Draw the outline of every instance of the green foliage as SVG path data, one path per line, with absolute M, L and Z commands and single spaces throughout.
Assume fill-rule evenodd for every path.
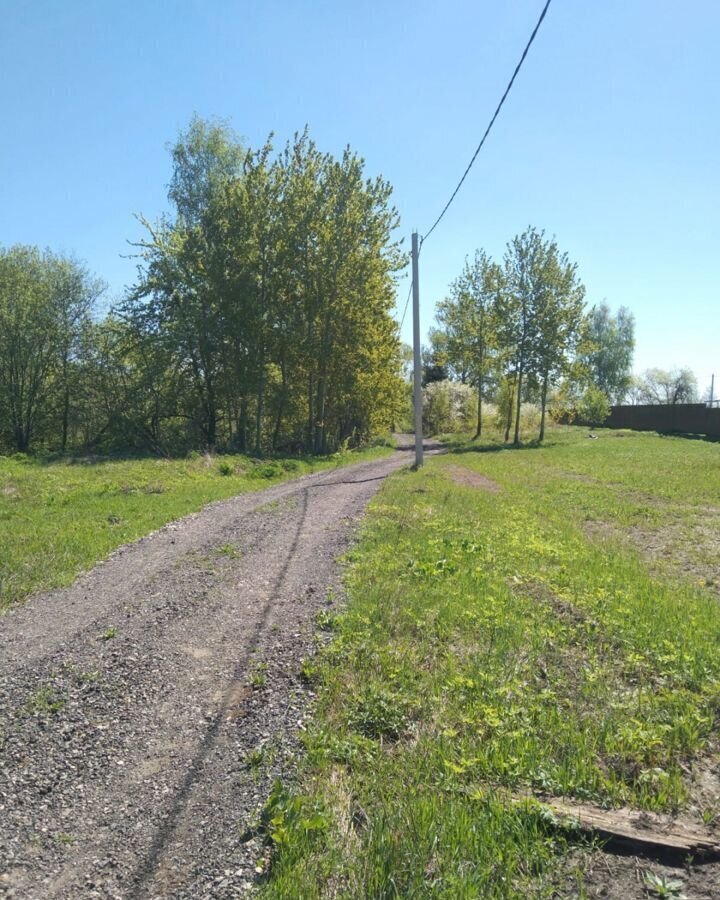
M 44 686 L 37 689 L 29 698 L 26 705 L 26 709 L 28 714 L 36 716 L 45 715 L 51 715 L 58 712 L 63 709 L 66 703 L 66 699 L 58 696 L 52 687 Z
M 634 384 L 633 393 L 640 403 L 673 405 L 679 403 L 691 403 L 696 402 L 698 393 L 697 381 L 692 371 L 687 368 L 669 371 L 655 368 L 646 370 L 641 378 Z
M 271 843 L 278 847 L 286 845 L 292 835 L 300 833 L 306 841 L 313 842 L 327 830 L 328 822 L 321 804 L 310 804 L 306 798 L 292 795 L 278 779 L 274 784 L 261 818 L 264 832 Z
M 402 399 L 401 361 L 396 325 L 392 317 L 395 274 L 405 263 L 393 234 L 398 222 L 387 181 L 366 178 L 363 161 L 348 149 L 339 159 L 320 152 L 306 133 L 298 135 L 275 158 L 270 143 L 256 151 L 242 149 L 228 130 L 195 120 L 173 150 L 174 173 L 169 196 L 176 206 L 177 218 L 146 226 L 148 238 L 139 245 L 142 277 L 123 308 L 134 342 L 157 375 L 168 370 L 179 375 L 164 402 L 195 428 L 196 440 L 211 447 L 224 442 L 244 451 L 252 447 L 256 454 L 292 445 L 322 454 L 349 439 L 355 444 L 390 426 Z
M 395 279 L 406 259 L 395 236 L 399 218 L 391 202 L 391 187 L 383 178 L 367 178 L 364 161 L 348 148 L 338 158 L 321 152 L 304 131 L 276 154 L 269 142 L 256 150 L 247 148 L 226 124 L 194 118 L 171 148 L 172 170 L 168 193 L 173 213 L 154 223 L 141 218 L 146 237 L 135 245 L 139 280 L 121 303 L 101 322 L 91 316 L 101 286 L 74 260 L 26 246 L 0 250 L 0 447 L 19 450 L 150 451 L 159 455 L 183 454 L 195 447 L 263 454 L 304 450 L 324 455 L 348 441 L 353 447 L 391 427 L 403 404 L 402 358 L 393 312 Z
M 519 442 L 522 404 L 530 399 L 540 401 L 539 440 L 544 438 L 546 407 L 552 385 L 573 373 L 573 362 L 581 336 L 585 290 L 577 275 L 577 267 L 559 249 L 555 240 L 546 239 L 543 232 L 531 227 L 507 244 L 502 267 L 493 262 L 484 251 L 478 251 L 472 264 L 466 262 L 463 273 L 451 286 L 450 297 L 438 303 L 437 314 L 439 328 L 432 332 L 433 344 L 456 378 L 474 385 L 477 392 L 477 418 L 476 437 L 481 437 L 483 401 L 493 392 L 503 420 L 507 440 L 514 425 L 514 442 Z
M 684 884 L 682 880 L 668 878 L 663 875 L 657 875 L 653 873 L 646 873 L 644 876 L 644 884 L 652 897 L 663 898 L 681 900 L 685 900 L 685 896 L 683 892 Z
M 580 419 L 592 426 L 600 426 L 606 420 L 610 413 L 610 404 L 606 394 L 603 390 L 591 384 L 587 386 L 580 400 L 579 406 L 577 410 Z
M 90 311 L 103 288 L 76 260 L 25 246 L 16 246 L 5 250 L 0 247 L 0 443 L 25 453 L 41 438 L 57 433 L 60 447 L 65 449 L 79 402 L 78 394 L 82 391 L 82 359 L 90 327 Z
M 570 381 L 564 380 L 558 387 L 549 397 L 548 411 L 551 421 L 557 424 L 572 424 L 575 420 L 577 416 L 577 410 L 578 400 L 576 388 Z
M 423 406 L 423 429 L 426 434 L 434 435 L 449 432 L 466 430 L 473 421 L 474 413 L 474 400 L 471 389 L 467 385 L 446 380 L 429 383 L 423 390 L 422 398 Z
M 626 307 L 620 307 L 616 315 L 612 315 L 609 307 L 605 302 L 593 307 L 586 318 L 580 358 L 590 382 L 599 389 L 613 402 L 621 402 L 631 383 L 631 369 L 635 342 L 634 337 L 634 317 Z
M 503 271 L 482 251 L 476 251 L 473 263 L 466 261 L 463 274 L 451 284 L 450 297 L 438 303 L 436 314 L 440 328 L 436 334 L 435 342 L 444 345 L 445 354 L 454 375 L 463 383 L 473 383 L 477 392 L 477 421 L 476 436 L 480 437 L 482 428 L 482 403 L 488 388 L 488 383 L 497 372 L 504 348 L 500 346 L 498 316 L 505 284 Z
M 516 383 L 515 444 L 519 441 L 520 408 L 524 376 L 536 383 L 541 390 L 541 418 L 539 440 L 543 440 L 547 394 L 553 381 L 567 372 L 571 364 L 581 327 L 585 289 L 577 277 L 577 268 L 559 248 L 554 240 L 546 240 L 543 232 L 531 227 L 521 235 L 515 237 L 508 245 L 504 259 L 505 292 L 501 312 L 504 342 L 510 346 L 511 370 Z

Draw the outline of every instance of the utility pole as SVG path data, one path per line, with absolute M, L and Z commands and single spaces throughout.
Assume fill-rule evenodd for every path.
M 709 400 L 710 406 L 712 406 L 714 399 L 714 381 L 715 377 L 712 373 L 711 378 L 710 395 Z
M 415 435 L 415 467 L 421 467 L 423 463 L 422 405 L 421 380 L 421 359 L 419 309 L 418 236 L 417 232 L 412 232 L 412 282 L 413 304 L 413 331 L 414 387 Z

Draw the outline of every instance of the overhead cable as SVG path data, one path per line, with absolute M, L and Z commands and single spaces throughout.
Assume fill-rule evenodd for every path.
M 495 122 L 506 99 L 522 66 L 550 5 L 551 0 L 547 0 L 519 61 L 484 134 L 460 180 L 445 206 L 429 230 L 421 240 L 421 245 L 430 236 L 442 219 L 455 198 L 472 167 Z
M 400 324 L 400 331 L 401 331 L 407 311 L 410 298 L 412 291 L 413 285 L 413 281 L 411 280 L 406 301 L 404 308 L 403 313 Z

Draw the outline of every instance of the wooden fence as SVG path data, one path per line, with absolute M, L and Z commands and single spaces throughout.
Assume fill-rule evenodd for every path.
M 675 405 L 629 405 L 613 406 L 609 417 L 604 423 L 605 427 L 623 428 L 671 433 L 701 434 L 720 438 L 720 408 L 709 406 L 705 404 L 677 404 Z

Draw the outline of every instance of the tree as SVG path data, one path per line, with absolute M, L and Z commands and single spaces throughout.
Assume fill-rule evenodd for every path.
M 478 250 L 472 263 L 466 261 L 462 274 L 451 284 L 450 297 L 440 302 L 436 314 L 445 347 L 446 357 L 451 368 L 462 383 L 471 382 L 477 390 L 477 420 L 475 439 L 482 435 L 482 407 L 488 378 L 495 365 L 498 346 L 497 321 L 504 284 L 503 270 L 483 251 Z
M 570 263 L 567 254 L 559 252 L 554 240 L 543 244 L 543 258 L 541 270 L 542 282 L 534 293 L 533 317 L 534 321 L 531 355 L 531 375 L 540 387 L 541 416 L 538 441 L 544 440 L 546 410 L 549 390 L 559 379 L 570 374 L 578 341 L 583 317 L 585 289 L 578 279 L 576 264 Z
M 225 336 L 222 303 L 223 297 L 212 277 L 217 268 L 211 232 L 222 193 L 229 183 L 240 176 L 243 161 L 247 155 L 234 133 L 225 125 L 205 122 L 195 117 L 186 132 L 182 132 L 172 149 L 173 169 L 168 195 L 175 208 L 175 219 L 164 219 L 155 225 L 141 219 L 149 237 L 137 244 L 140 260 L 138 284 L 127 298 L 122 311 L 137 335 L 144 335 L 151 345 L 162 343 L 173 351 L 176 365 L 183 370 L 192 390 L 185 396 L 189 403 L 186 411 L 198 428 L 206 446 L 213 447 L 217 443 L 220 402 L 218 394 L 222 363 L 222 348 Z
M 338 158 L 319 151 L 305 130 L 276 154 L 269 141 L 257 150 L 248 150 L 226 125 L 194 118 L 171 148 L 173 170 L 168 192 L 173 212 L 154 223 L 141 219 L 146 233 L 137 246 L 137 284 L 102 323 L 93 320 L 92 307 L 102 287 L 77 261 L 23 246 L 0 252 L 0 441 L 24 451 L 41 438 L 64 449 L 73 444 L 142 447 L 161 453 L 200 445 L 263 452 L 284 447 L 322 453 L 390 426 L 404 404 L 403 359 L 394 318 L 395 278 L 407 261 L 395 236 L 398 218 L 386 180 L 366 177 L 364 161 L 348 147 Z
M 64 454 L 67 449 L 70 433 L 73 405 L 78 406 L 87 343 L 91 336 L 91 315 L 97 301 L 106 289 L 105 283 L 93 277 L 82 263 L 71 258 L 55 257 L 53 267 L 53 279 L 58 319 L 58 366 L 55 379 L 55 391 L 59 408 L 60 426 L 60 449 Z
M 581 357 L 589 379 L 594 385 L 604 391 L 611 402 L 621 402 L 631 383 L 631 373 L 634 348 L 634 317 L 626 307 L 619 307 L 617 314 L 613 316 L 606 302 L 592 307 L 585 322 L 584 347 Z
M 430 346 L 423 346 L 421 350 L 422 386 L 426 386 L 432 383 L 447 380 L 450 374 L 447 357 L 446 340 L 444 333 L 438 329 L 430 329 Z
M 623 399 L 631 405 L 637 405 L 644 402 L 644 388 L 643 379 L 636 375 L 630 375 L 629 382 Z
M 229 130 L 195 120 L 173 150 L 174 172 L 169 195 L 175 206 L 175 218 L 146 225 L 148 236 L 140 245 L 139 281 L 124 305 L 123 314 L 132 331 L 157 354 L 170 354 L 173 369 L 187 386 L 180 394 L 185 413 L 208 446 L 224 443 L 259 453 L 285 444 L 322 453 L 348 438 L 358 439 L 383 423 L 390 424 L 402 402 L 403 387 L 397 326 L 391 316 L 395 275 L 406 263 L 393 234 L 399 221 L 386 180 L 365 178 L 363 160 L 347 148 L 339 159 L 320 152 L 305 132 L 296 136 L 277 157 L 269 141 L 257 151 L 244 150 Z
M 66 448 L 69 427 L 71 392 L 79 361 L 79 344 L 93 305 L 102 289 L 102 284 L 92 278 L 78 261 L 29 246 L 19 245 L 0 252 L 0 404 L 7 427 L 5 438 L 17 451 L 28 452 L 43 420 L 51 420 L 55 410 L 61 418 L 61 448 Z
M 540 431 L 540 440 L 544 437 L 545 412 L 549 385 L 569 369 L 573 350 L 578 340 L 583 307 L 584 289 L 578 278 L 575 264 L 570 263 L 566 254 L 560 254 L 555 240 L 546 240 L 542 231 L 529 227 L 523 234 L 515 237 L 508 245 L 504 259 L 504 289 L 499 307 L 500 318 L 503 323 L 500 329 L 500 344 L 506 347 L 511 366 L 508 376 L 514 386 L 515 408 L 514 443 L 519 443 L 520 418 L 523 380 L 526 376 L 540 389 L 542 409 Z M 506 439 L 509 431 L 509 418 Z
M 226 186 L 240 175 L 247 153 L 242 141 L 226 122 L 205 120 L 194 114 L 187 129 L 180 132 L 176 141 L 171 148 L 173 171 L 168 190 L 168 197 L 175 207 L 178 221 L 187 227 L 203 227 L 208 211 Z
M 646 370 L 639 384 L 639 389 L 642 402 L 650 404 L 661 404 L 674 405 L 680 403 L 692 403 L 696 401 L 698 392 L 696 378 L 692 371 L 687 368 L 669 371 L 654 368 Z

